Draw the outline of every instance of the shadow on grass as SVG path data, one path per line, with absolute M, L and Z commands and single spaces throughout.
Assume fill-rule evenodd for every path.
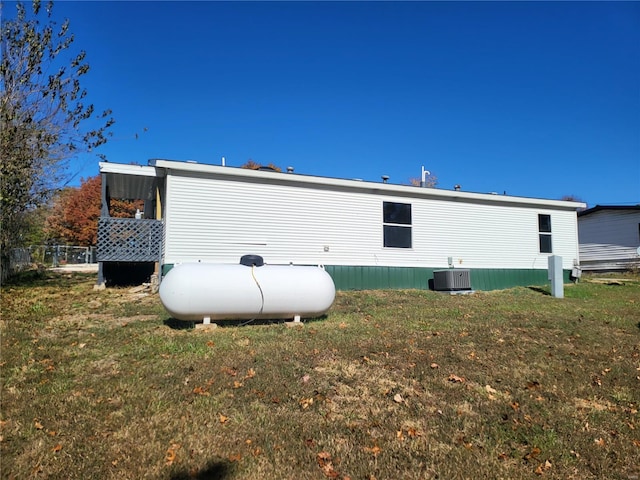
M 190 321 L 184 321 L 173 318 L 168 318 L 163 321 L 164 325 L 174 330 L 190 330 L 195 328 L 196 322 Z
M 210 461 L 204 469 L 194 472 L 192 471 L 182 470 L 171 476 L 169 480 L 223 480 L 232 472 L 233 466 L 227 461 Z
M 292 322 L 292 319 L 252 319 L 248 320 L 244 319 L 222 320 L 212 320 L 212 324 L 215 324 L 219 327 L 231 327 L 258 326 L 280 324 Z M 195 329 L 197 324 L 201 322 L 179 320 L 174 318 L 167 318 L 163 323 L 170 328 L 176 330 L 190 330 Z M 326 320 L 327 316 L 326 314 L 319 317 L 309 319 L 305 319 L 300 323 L 305 324 Z
M 533 286 L 529 286 L 528 288 L 533 291 L 540 293 L 544 295 L 550 296 L 552 294 L 548 290 L 542 287 Z

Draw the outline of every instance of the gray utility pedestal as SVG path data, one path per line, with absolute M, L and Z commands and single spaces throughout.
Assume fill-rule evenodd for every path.
M 549 275 L 548 277 L 551 282 L 551 293 L 554 297 L 559 298 L 564 298 L 564 282 L 563 277 L 562 256 L 553 255 L 548 257 L 548 269 Z

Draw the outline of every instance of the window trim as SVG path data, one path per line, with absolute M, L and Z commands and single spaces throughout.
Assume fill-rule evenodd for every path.
M 538 214 L 538 239 L 539 253 L 544 254 L 552 254 L 553 252 L 552 225 L 551 214 Z M 547 249 L 547 241 L 548 243 L 548 252 Z

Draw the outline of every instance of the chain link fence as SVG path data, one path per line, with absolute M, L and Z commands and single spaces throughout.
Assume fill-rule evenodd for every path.
M 32 263 L 55 267 L 68 264 L 91 264 L 97 262 L 96 255 L 96 247 L 85 247 L 61 245 L 36 245 L 28 248 Z
M 60 245 L 36 245 L 28 247 L 11 249 L 8 256 L 2 256 L 2 264 L 0 268 L 0 283 L 4 283 L 7 278 L 19 272 L 33 267 L 36 265 L 42 265 L 46 267 L 56 267 L 65 265 L 93 264 L 97 263 L 97 254 L 96 247 L 87 247 Z

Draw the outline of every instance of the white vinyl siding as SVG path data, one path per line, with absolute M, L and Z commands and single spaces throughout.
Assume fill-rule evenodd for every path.
M 168 174 L 167 181 L 165 264 L 192 261 L 235 263 L 245 254 L 259 254 L 270 264 L 294 263 L 301 264 L 404 266 L 446 268 L 448 257 L 453 257 L 456 266 L 471 268 L 547 268 L 547 254 L 539 253 L 538 214 L 550 214 L 553 227 L 554 254 L 563 256 L 563 268 L 571 268 L 578 257 L 576 212 L 568 209 L 485 202 L 412 197 L 391 194 L 380 191 L 304 185 L 266 183 L 255 180 L 229 179 L 192 172 L 182 175 Z M 383 248 L 383 202 L 411 203 L 412 207 L 412 248 Z

